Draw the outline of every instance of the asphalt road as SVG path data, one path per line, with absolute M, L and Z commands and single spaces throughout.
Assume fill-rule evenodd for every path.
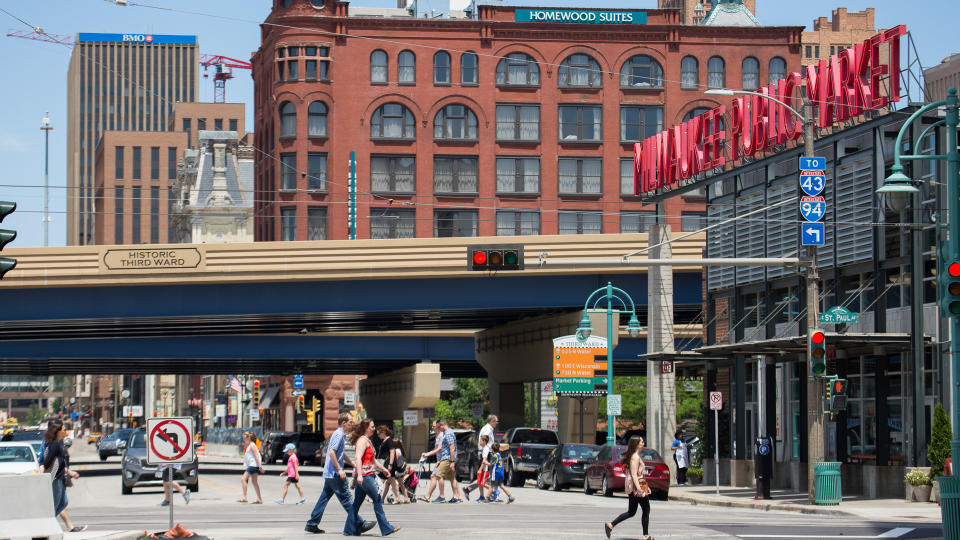
M 515 504 L 436 504 L 386 505 L 386 513 L 392 524 L 403 528 L 394 538 L 447 538 L 564 539 L 604 538 L 602 524 L 626 509 L 626 497 L 587 496 L 580 491 L 538 491 L 531 483 L 515 490 Z M 650 534 L 659 539 L 764 539 L 897 538 L 914 540 L 943 538 L 939 523 L 915 524 L 868 522 L 864 519 L 691 505 L 677 502 L 652 501 Z M 281 488 L 280 466 L 273 466 L 260 480 L 265 505 L 254 505 L 235 502 L 240 494 L 239 466 L 227 465 L 205 468 L 201 466 L 200 492 L 193 494 L 189 506 L 175 493 L 175 522 L 199 533 L 222 539 L 308 538 L 317 536 L 302 532 L 304 524 L 322 488 L 322 478 L 311 474 L 301 477 L 308 501 L 303 505 L 295 505 L 296 491 L 288 494 L 286 505 L 273 503 Z M 169 509 L 158 505 L 162 497 L 159 487 L 143 487 L 126 496 L 120 494 L 119 458 L 111 458 L 106 464 L 86 463 L 86 449 L 76 448 L 73 458 L 83 476 L 69 492 L 69 511 L 75 523 L 88 524 L 91 531 L 144 530 L 155 532 L 167 529 Z M 339 535 L 346 515 L 334 500 L 328 507 L 320 528 Z M 622 524 L 614 532 L 614 539 L 640 539 L 642 535 L 639 516 Z M 369 501 L 360 510 L 365 519 L 374 519 Z M 379 536 L 376 528 L 364 536 Z

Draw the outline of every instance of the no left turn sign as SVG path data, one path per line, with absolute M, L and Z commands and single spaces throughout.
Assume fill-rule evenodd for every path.
M 192 439 L 193 439 L 193 417 L 173 417 L 171 418 L 151 418 L 147 420 L 146 432 L 147 440 L 147 464 L 159 464 L 182 463 L 192 462 L 194 458 Z
M 711 392 L 709 397 L 710 405 L 710 410 L 722 410 L 722 392 Z

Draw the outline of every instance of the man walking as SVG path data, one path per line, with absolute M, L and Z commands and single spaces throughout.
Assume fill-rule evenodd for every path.
M 439 479 L 437 475 L 438 469 L 437 465 L 434 465 L 430 477 L 430 483 L 427 491 L 425 495 L 419 498 L 425 502 L 434 502 L 436 503 L 445 502 L 444 493 L 443 481 L 439 481 L 439 494 L 438 498 L 431 501 L 430 497 L 432 496 L 433 491 L 437 488 Z M 421 460 L 438 453 L 443 442 L 442 431 L 439 420 L 433 422 L 432 428 L 435 434 L 435 449 L 429 452 L 425 452 L 421 454 Z
M 353 512 L 353 500 L 348 488 L 344 466 L 345 430 L 351 429 L 352 424 L 350 414 L 343 413 L 338 416 L 338 429 L 331 435 L 323 473 L 324 483 L 324 488 L 313 510 L 304 530 L 311 533 L 322 534 L 326 532 L 318 527 L 327 504 L 334 494 L 347 513 L 344 532 L 346 534 L 346 524 L 355 521 L 356 527 L 365 533 L 377 524 L 373 521 L 365 521 Z M 351 466 L 355 466 L 348 456 L 347 461 Z
M 454 503 L 463 502 L 457 496 L 460 492 L 459 484 L 457 483 L 455 469 L 455 464 L 457 456 L 456 436 L 452 429 L 448 426 L 444 420 L 437 420 L 437 437 L 441 439 L 441 443 L 438 447 L 431 451 L 423 454 L 423 456 L 438 455 L 439 462 L 437 468 L 437 474 L 438 482 L 442 483 L 444 479 L 450 481 L 453 492 L 453 496 L 449 502 Z M 442 498 L 441 500 L 434 502 L 442 502 Z
M 498 442 L 495 437 L 495 429 L 498 424 L 498 417 L 493 414 L 489 414 L 487 420 L 487 422 L 481 429 L 478 436 L 479 441 L 484 435 L 488 435 L 488 449 L 494 442 Z

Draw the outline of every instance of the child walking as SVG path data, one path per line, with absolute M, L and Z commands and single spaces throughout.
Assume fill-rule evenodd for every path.
M 478 489 L 479 496 L 476 502 L 486 502 L 484 495 L 484 488 L 489 477 L 489 470 L 490 466 L 489 455 L 490 453 L 489 436 L 485 434 L 480 436 L 478 452 L 479 451 L 481 462 L 477 475 L 476 481 L 469 485 L 463 487 L 463 496 L 465 501 L 469 501 L 469 494 L 474 489 Z
M 300 498 L 296 504 L 303 504 L 305 500 L 304 492 L 299 485 L 299 461 L 296 452 L 296 448 L 293 443 L 289 443 L 284 447 L 284 451 L 288 456 L 287 467 L 285 472 L 280 475 L 286 477 L 283 487 L 281 497 L 274 501 L 279 504 L 284 504 L 287 494 L 289 486 L 293 484 L 299 492 Z
M 492 458 L 490 458 L 491 468 L 491 474 L 489 484 L 491 492 L 489 500 L 495 502 L 501 489 L 508 497 L 508 504 L 514 502 L 515 499 L 507 488 L 504 483 L 504 473 L 503 460 L 501 456 L 499 443 L 493 443 L 491 447 Z

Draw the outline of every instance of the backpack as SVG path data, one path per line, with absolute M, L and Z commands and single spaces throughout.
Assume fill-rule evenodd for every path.
M 396 456 L 394 460 L 394 466 L 396 470 L 405 470 L 406 466 L 406 462 L 402 452 L 401 453 L 398 448 L 397 451 Z
M 503 482 L 504 478 L 504 471 L 502 459 L 500 454 L 495 454 L 492 464 L 492 471 L 491 480 Z

